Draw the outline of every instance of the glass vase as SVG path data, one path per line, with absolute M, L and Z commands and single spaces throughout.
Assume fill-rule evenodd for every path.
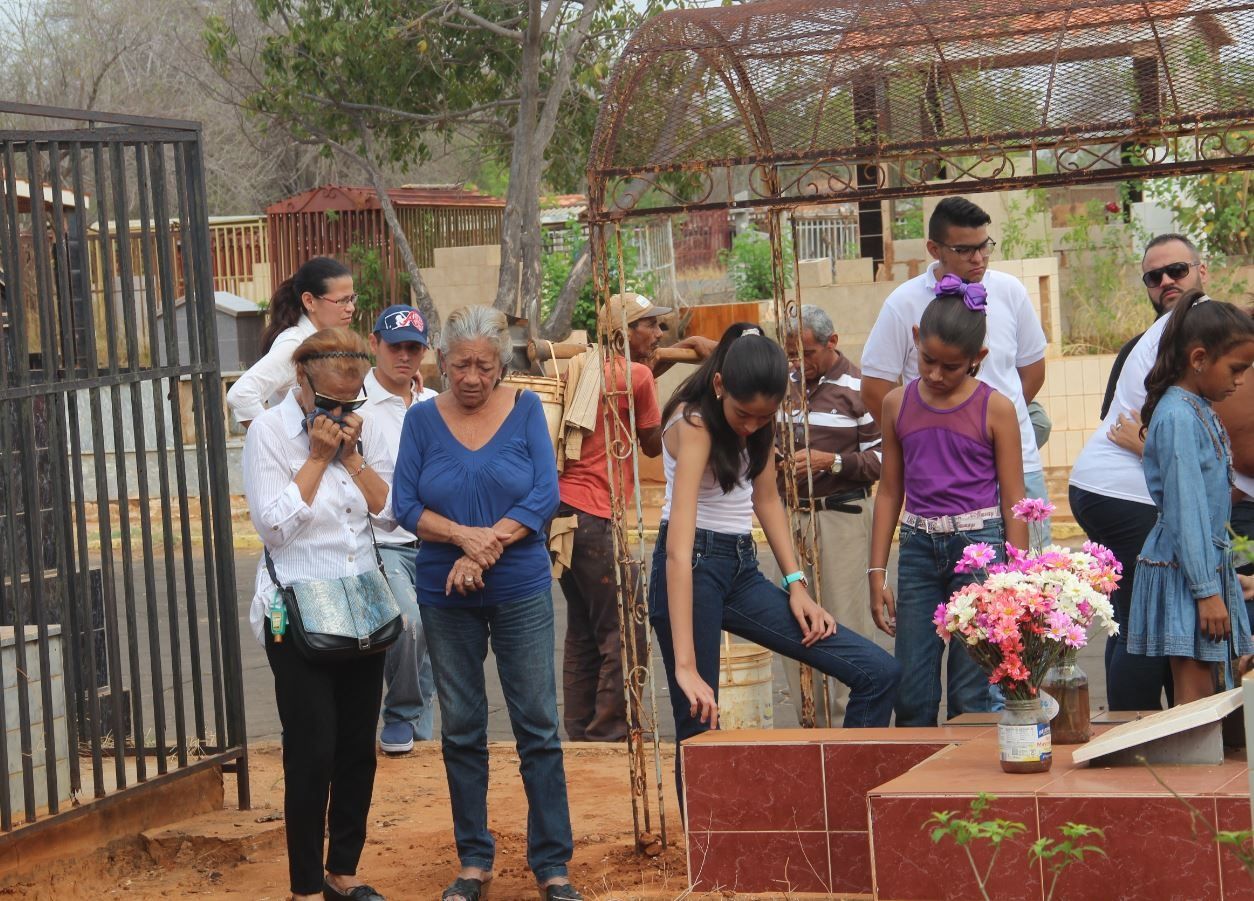
M 1050 722 L 1039 697 L 1025 700 L 1007 698 L 998 727 L 999 754 L 1002 770 L 1008 773 L 1036 773 L 1049 771 L 1052 764 L 1052 748 Z
M 1061 745 L 1083 744 L 1090 740 L 1092 733 L 1090 719 L 1089 681 L 1086 673 L 1077 663 L 1077 651 L 1071 650 L 1057 665 L 1047 670 L 1040 688 L 1051 696 L 1059 705 L 1059 710 L 1051 724 L 1052 740 Z

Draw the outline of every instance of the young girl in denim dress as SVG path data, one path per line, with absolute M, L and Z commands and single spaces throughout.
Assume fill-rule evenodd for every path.
M 1146 380 L 1147 396 L 1141 414 L 1146 440 L 1143 462 L 1148 488 L 1160 515 L 1138 558 L 1127 642 L 1129 653 L 1170 658 L 1177 705 L 1211 695 L 1215 689 L 1214 664 L 1223 663 L 1222 683 L 1232 687 L 1231 659 L 1254 652 L 1249 620 L 1234 564 L 1227 524 L 1231 513 L 1232 457 L 1227 435 L 1211 405 L 1230 396 L 1244 380 L 1254 359 L 1254 319 L 1231 304 L 1215 301 L 1195 290 L 1179 300 L 1163 333 L 1155 365 Z
M 883 466 L 875 503 L 868 577 L 873 616 L 879 628 L 895 638 L 895 655 L 904 672 L 895 708 L 897 726 L 936 726 L 941 697 L 940 668 L 947 644 L 937 635 L 932 618 L 937 607 L 976 576 L 954 570 L 968 545 L 987 544 L 990 563 L 1004 559 L 1004 542 L 1026 547 L 1027 525 L 1011 516 L 1012 506 L 1025 496 L 1021 446 L 1016 410 L 1010 400 L 974 377 L 986 353 L 986 298 L 981 284 L 966 284 L 951 274 L 937 284 L 938 295 L 926 308 L 914 332 L 920 376 L 885 397 L 882 421 Z M 988 676 L 958 642 L 947 645 L 947 716 L 993 709 Z M 896 598 L 886 582 L 889 553 L 899 514 L 901 518 Z

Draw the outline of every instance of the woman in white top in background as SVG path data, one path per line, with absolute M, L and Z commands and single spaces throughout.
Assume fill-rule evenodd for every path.
M 663 458 L 666 481 L 666 499 L 654 555 L 649 592 L 650 619 L 657 634 L 669 684 L 678 743 L 717 726 L 721 629 L 807 664 L 851 687 L 844 723 L 846 727 L 888 726 L 901 670 L 892 656 L 849 628 L 838 628 L 834 618 L 812 599 L 792 546 L 789 523 L 778 491 L 774 461 L 775 416 L 787 390 L 788 365 L 782 349 L 751 324 L 737 323 L 728 328 L 711 357 L 679 387 L 664 410 Z M 759 571 L 752 529 L 755 513 L 784 576 L 783 588 L 767 581 Z M 682 799 L 679 757 L 677 753 L 677 781 Z
M 227 403 L 239 423 L 246 427 L 272 402 L 277 403 L 297 382 L 292 356 L 296 348 L 307 338 L 322 329 L 350 326 L 357 299 L 350 270 L 340 262 L 327 257 L 314 257 L 304 263 L 295 274 L 280 284 L 272 296 L 268 310 L 268 323 L 262 335 L 261 350 L 263 356 L 240 377 L 227 393 Z

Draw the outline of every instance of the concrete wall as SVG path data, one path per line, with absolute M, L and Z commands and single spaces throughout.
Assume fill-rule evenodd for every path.
M 436 248 L 434 252 L 434 266 L 420 271 L 442 321 L 457 307 L 469 304 L 493 304 L 497 291 L 501 262 L 500 244 L 480 246 Z
M 10 804 L 17 822 L 25 808 L 23 781 L 23 763 L 18 693 L 24 690 L 28 699 L 30 720 L 29 731 L 32 742 L 32 764 L 35 806 L 41 810 L 49 805 L 44 720 L 46 714 L 51 717 L 55 746 L 54 754 L 58 800 L 63 810 L 71 796 L 68 735 L 63 666 L 63 641 L 58 624 L 48 626 L 49 671 L 41 672 L 37 626 L 27 626 L 24 630 L 26 672 L 23 689 L 17 681 L 16 630 L 11 626 L 0 627 L 0 660 L 4 675 L 3 684 L 8 768 L 7 781 Z M 43 680 L 51 681 L 52 709 L 45 712 L 41 699 Z

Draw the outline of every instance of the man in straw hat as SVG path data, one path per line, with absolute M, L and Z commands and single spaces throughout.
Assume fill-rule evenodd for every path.
M 563 712 L 566 731 L 571 741 L 623 741 L 628 731 L 613 546 L 611 497 L 604 425 L 605 407 L 598 389 L 594 426 L 584 433 L 576 451 L 567 442 L 565 463 L 559 478 L 561 505 L 555 518 L 573 517 L 575 521 L 568 549 L 569 564 L 559 579 L 568 607 L 563 669 Z M 630 445 L 627 385 L 634 401 L 635 443 L 644 454 L 653 458 L 661 453 L 661 416 L 655 377 L 674 364 L 654 357 L 666 327 L 659 319 L 673 312 L 638 293 L 626 292 L 613 295 L 600 313 L 613 347 L 622 347 L 631 360 L 617 354 L 604 368 L 605 378 L 613 378 L 620 395 L 609 419 L 614 444 Z M 693 350 L 701 360 L 708 356 L 715 342 L 693 335 L 674 346 Z M 630 455 L 620 461 L 622 484 L 629 494 L 635 486 Z M 637 647 L 645 647 L 644 624 L 640 624 Z M 568 390 L 577 391 L 576 378 L 570 378 Z M 600 351 L 595 348 L 590 353 L 599 358 Z M 590 367 L 594 379 L 597 367 Z

